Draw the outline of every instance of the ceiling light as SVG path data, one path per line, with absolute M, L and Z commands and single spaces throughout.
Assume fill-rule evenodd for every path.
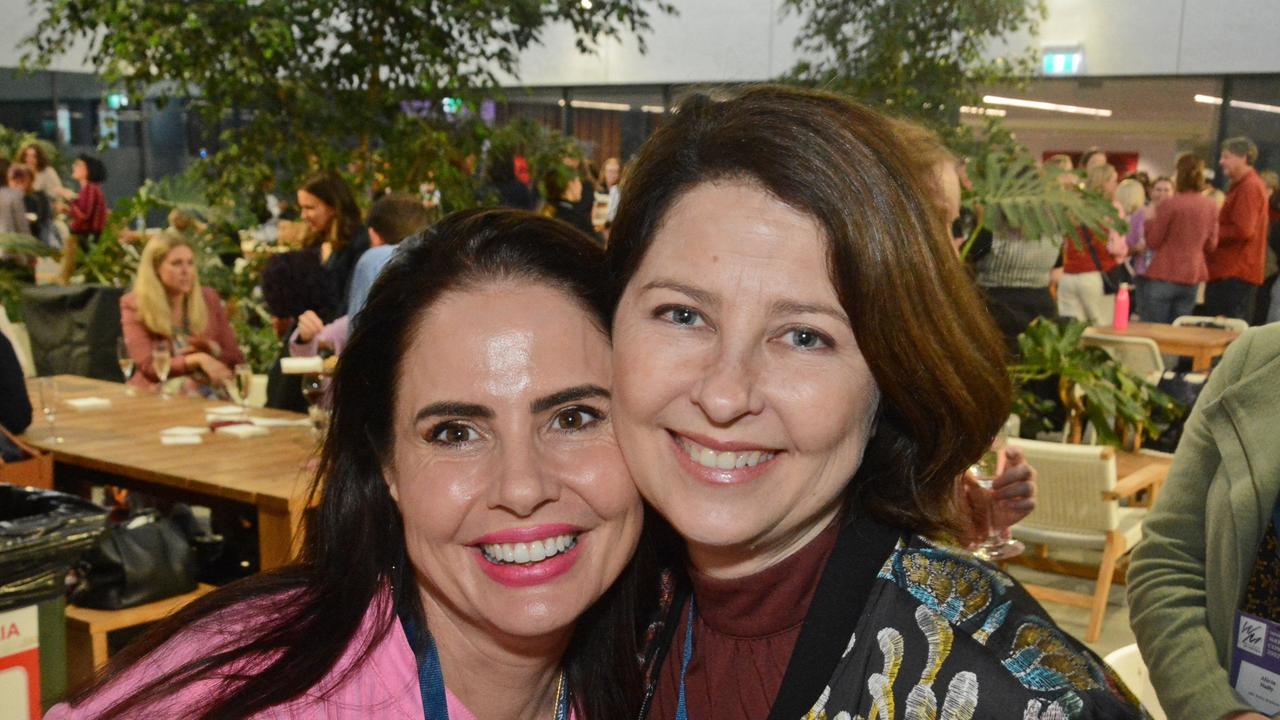
M 666 114 L 666 108 L 661 105 L 641 105 L 640 109 L 644 112 L 656 114 Z
M 987 108 L 971 106 L 960 106 L 960 113 L 967 114 L 982 115 L 996 117 L 1005 117 L 1008 111 L 998 108 Z
M 1280 106 L 1275 105 L 1238 100 L 1231 100 L 1228 105 L 1233 108 L 1259 111 L 1280 114 Z M 1223 99 L 1218 97 L 1196 94 L 1193 99 L 1198 103 L 1222 106 Z
M 982 99 L 985 104 L 1000 105 L 1074 114 L 1078 114 L 1099 117 L 1112 117 L 1112 110 L 1105 109 L 1085 107 L 1003 97 L 987 95 Z
M 627 112 L 632 110 L 632 106 L 624 103 L 618 103 L 591 101 L 572 100 L 568 102 L 571 107 L 579 109 L 590 109 L 616 111 Z M 562 99 L 556 102 L 561 107 L 565 107 L 565 101 Z

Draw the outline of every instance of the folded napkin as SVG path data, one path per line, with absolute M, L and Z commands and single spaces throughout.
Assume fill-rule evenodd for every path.
M 319 373 L 323 372 L 324 368 L 324 360 L 318 356 L 300 357 L 281 358 L 281 372 L 284 374 L 296 374 Z
M 209 432 L 208 427 L 198 426 L 175 426 L 163 429 L 160 432 L 162 436 L 195 435 L 202 435 Z
M 305 418 L 291 419 L 253 416 L 249 418 L 249 422 L 256 426 L 264 428 L 275 427 L 310 427 L 310 421 Z
M 202 444 L 203 440 L 200 434 L 161 434 L 160 439 L 162 445 L 187 445 Z
M 222 405 L 212 408 L 205 409 L 206 415 L 237 416 L 242 415 L 244 411 L 239 405 Z
M 110 400 L 106 398 L 96 397 L 87 397 L 85 398 L 77 398 L 67 399 L 66 403 L 77 410 L 89 410 L 109 408 L 113 405 Z
M 215 434 L 222 435 L 227 435 L 242 439 L 267 435 L 269 432 L 265 427 L 259 427 L 249 424 L 235 424 L 219 427 L 215 430 Z

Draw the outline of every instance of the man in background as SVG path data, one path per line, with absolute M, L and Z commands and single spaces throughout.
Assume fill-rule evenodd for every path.
M 1256 144 L 1246 137 L 1234 137 L 1223 141 L 1220 165 L 1230 182 L 1225 202 L 1219 214 L 1219 239 L 1217 248 L 1206 256 L 1210 279 L 1206 286 L 1204 310 L 1205 315 L 1231 317 L 1248 321 L 1251 317 L 1256 293 L 1263 280 L 1267 230 L 1267 192 L 1263 182 L 1254 168 L 1258 153 Z

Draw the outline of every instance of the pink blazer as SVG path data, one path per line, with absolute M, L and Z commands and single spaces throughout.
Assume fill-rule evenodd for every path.
M 414 656 L 400 623 L 395 621 L 385 637 L 358 666 L 353 666 L 358 650 L 390 611 L 388 597 L 384 597 L 371 605 L 352 645 L 327 677 L 302 697 L 254 716 L 263 720 L 297 720 L 315 718 L 386 718 L 392 720 L 422 720 L 424 713 Z M 148 680 L 185 662 L 204 655 L 228 635 L 240 631 L 252 622 L 254 610 L 240 613 L 228 612 L 222 618 L 207 619 L 172 639 L 132 669 L 74 708 L 64 703 L 54 706 L 45 716 L 45 720 L 76 720 L 96 718 L 111 705 L 135 691 Z M 200 680 L 157 706 L 148 707 L 129 716 L 143 719 L 192 717 L 218 686 L 218 679 Z M 228 623 L 226 615 L 234 615 Z
M 122 331 L 129 353 L 135 364 L 135 371 L 130 381 L 133 385 L 150 388 L 158 384 L 158 377 L 155 372 L 152 360 L 152 347 L 155 342 L 167 339 L 162 336 L 154 334 L 144 325 L 139 315 L 135 293 L 131 292 L 124 295 L 120 301 Z M 206 287 L 201 287 L 208 312 L 208 325 L 202 333 L 190 336 L 192 344 L 217 343 L 219 350 L 218 360 L 232 368 L 244 359 L 220 298 L 216 291 Z M 169 378 L 189 375 L 194 368 L 188 366 L 187 356 L 175 354 L 172 359 Z

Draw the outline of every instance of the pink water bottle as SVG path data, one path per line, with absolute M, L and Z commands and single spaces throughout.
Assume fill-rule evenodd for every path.
M 1113 319 L 1113 327 L 1117 330 L 1126 330 L 1129 324 L 1130 308 L 1130 300 L 1129 285 L 1126 283 L 1122 283 L 1117 290 L 1115 299 Z

